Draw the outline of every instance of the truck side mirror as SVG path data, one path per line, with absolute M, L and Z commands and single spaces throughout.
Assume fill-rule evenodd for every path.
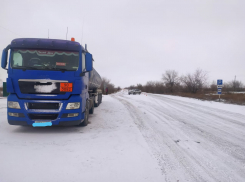
M 93 67 L 92 58 L 92 54 L 91 54 L 87 52 L 85 56 L 85 63 L 86 71 L 88 72 L 92 71 Z
M 1 67 L 4 69 L 6 69 L 7 63 L 8 54 L 8 50 L 5 49 L 7 48 L 3 49 L 1 63 Z

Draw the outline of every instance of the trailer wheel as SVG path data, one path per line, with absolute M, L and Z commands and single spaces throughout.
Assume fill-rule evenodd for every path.
M 88 122 L 89 114 L 89 101 L 87 101 L 86 104 L 85 111 L 84 112 L 85 116 L 84 117 L 84 121 L 78 125 L 81 126 L 87 126 Z
M 101 96 L 99 96 L 98 99 L 98 107 L 101 103 Z
M 94 103 L 94 107 L 98 107 L 99 106 L 99 99 L 100 101 L 99 96 L 98 94 L 97 101 L 98 102 L 97 104 L 94 99 Z

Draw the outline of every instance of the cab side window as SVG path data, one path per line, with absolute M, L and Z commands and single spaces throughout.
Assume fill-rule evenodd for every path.
M 85 53 L 82 53 L 82 71 L 86 70 L 85 69 Z
M 23 59 L 21 54 L 16 52 L 14 52 L 13 57 L 13 65 L 12 63 L 13 67 L 15 67 L 22 66 L 23 62 Z

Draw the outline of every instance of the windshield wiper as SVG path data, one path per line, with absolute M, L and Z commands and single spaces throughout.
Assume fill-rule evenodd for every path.
M 17 66 L 19 67 L 15 67 L 13 68 L 22 69 L 24 71 L 26 71 L 28 69 L 32 69 L 37 70 L 39 68 L 28 66 Z
M 63 68 L 50 68 L 53 70 L 61 71 L 64 72 L 68 70 L 64 68 Z

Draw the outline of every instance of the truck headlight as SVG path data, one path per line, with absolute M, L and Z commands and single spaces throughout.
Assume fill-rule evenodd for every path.
M 68 103 L 66 109 L 79 109 L 80 107 L 80 102 L 77 102 L 73 103 Z
M 21 109 L 19 103 L 18 102 L 8 101 L 8 107 L 10 108 L 17 109 Z

